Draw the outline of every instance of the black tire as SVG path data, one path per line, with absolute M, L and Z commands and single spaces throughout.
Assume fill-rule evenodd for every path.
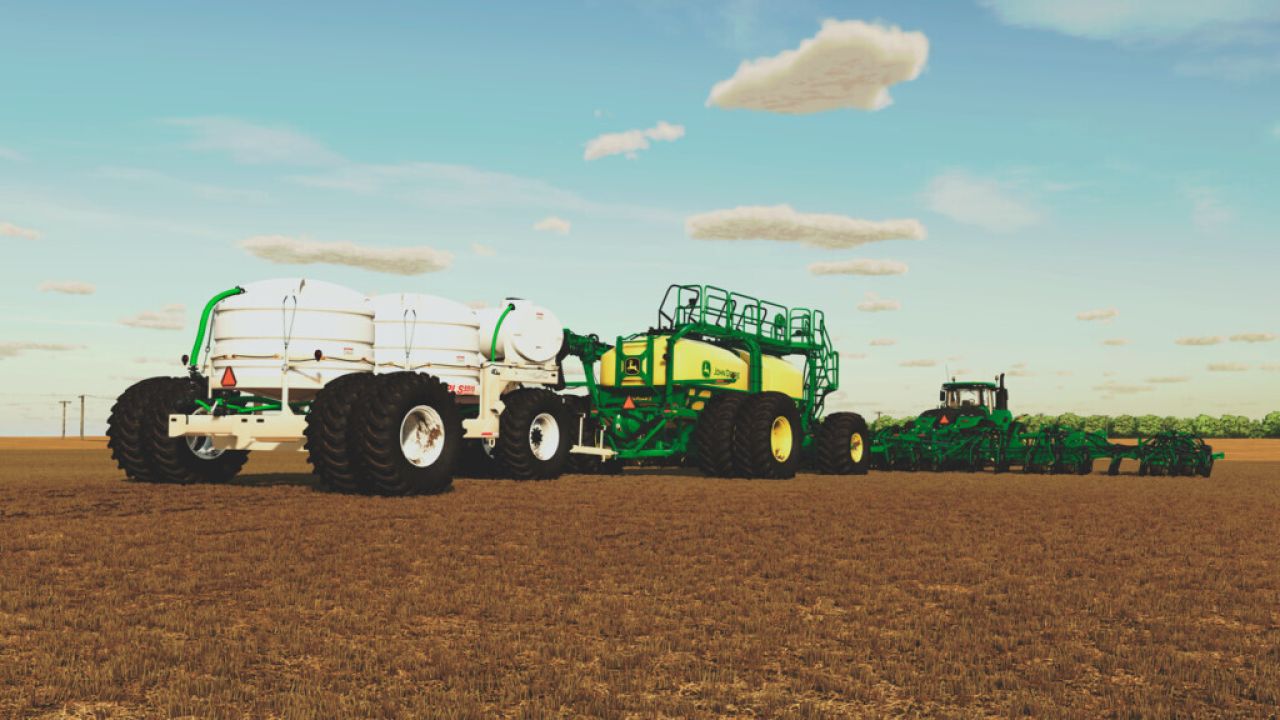
M 140 452 L 145 469 L 132 478 L 144 481 L 185 484 L 226 482 L 235 477 L 248 459 L 248 451 L 218 451 L 198 440 L 168 437 L 168 415 L 173 414 L 190 414 L 198 409 L 195 400 L 204 395 L 204 382 L 196 378 L 170 378 L 154 378 L 136 385 L 137 391 L 132 395 L 127 391 L 118 404 L 128 406 L 121 408 L 120 419 L 121 432 L 117 434 L 123 446 L 126 435 L 136 442 L 133 447 Z
M 359 430 L 363 425 L 362 416 L 369 403 L 374 376 L 367 373 L 352 373 L 339 377 L 328 384 L 317 394 L 306 417 L 305 446 L 308 451 L 308 461 L 313 467 L 313 471 L 328 487 L 345 492 L 361 492 L 369 488 L 362 473 L 362 461 L 359 455 Z
M 565 407 L 559 396 L 548 390 L 537 388 L 522 388 L 504 395 L 502 399 L 505 408 L 500 416 L 499 434 L 493 449 L 493 456 L 504 475 L 520 480 L 552 479 L 561 475 L 564 470 L 572 443 L 572 436 Z M 543 442 L 555 442 L 554 446 L 543 447 Z
M 871 451 L 870 434 L 863 416 L 849 412 L 837 412 L 826 416 L 818 427 L 813 443 L 813 460 L 818 471 L 825 474 L 856 475 L 865 475 L 869 470 Z
M 358 435 L 361 471 L 371 491 L 385 495 L 405 495 L 415 493 L 440 493 L 450 488 L 462 441 L 461 415 L 446 384 L 433 376 L 411 372 L 397 372 L 375 376 L 369 390 L 370 402 L 360 424 Z M 402 434 L 411 424 L 410 414 L 416 414 L 424 423 L 435 424 L 435 428 L 422 430 L 435 448 L 417 464 L 408 458 L 402 446 Z M 437 430 L 443 430 L 443 438 L 432 434 Z
M 794 401 L 789 397 L 779 392 L 765 392 L 747 398 L 737 416 L 733 435 L 734 465 L 736 471 L 747 477 L 783 479 L 794 477 L 799 463 L 802 431 L 799 411 Z M 774 427 L 781 421 L 785 421 L 789 426 L 790 446 L 779 445 L 775 451 L 773 440 Z
M 734 452 L 733 441 L 736 418 L 746 396 L 737 393 L 728 392 L 718 394 L 707 400 L 695 423 L 690 442 L 694 462 L 705 475 L 716 477 L 730 477 L 734 472 Z
M 148 389 L 157 385 L 167 383 L 174 378 L 157 377 L 139 381 L 125 390 L 112 406 L 107 428 L 108 444 L 112 458 L 129 479 L 142 482 L 151 482 L 155 480 L 148 449 L 143 441 L 143 430 L 144 418 L 148 415 L 149 405 L 144 399 L 148 394 Z

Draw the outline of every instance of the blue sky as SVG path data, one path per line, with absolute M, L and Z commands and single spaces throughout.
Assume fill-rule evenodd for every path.
M 649 2 L 276 4 L 0 3 L 0 362 L 4 435 L 55 432 L 58 399 L 82 393 L 111 398 L 134 379 L 175 370 L 205 298 L 227 286 L 272 277 L 311 275 L 372 293 L 407 290 L 493 303 L 510 294 L 535 298 L 576 330 L 611 335 L 648 328 L 667 283 L 702 281 L 826 311 L 846 358 L 839 405 L 900 415 L 927 407 L 947 370 L 983 376 L 1010 369 L 1016 411 L 1259 415 L 1280 407 L 1279 319 L 1276 172 L 1280 164 L 1280 8 L 1269 2 L 1190 3 L 1140 0 L 1122 6 L 1099 2 Z M 775 56 L 818 34 L 824 19 L 889 24 L 928 38 L 927 65 L 917 78 L 891 85 L 889 107 L 791 114 L 707 105 L 709 93 L 745 60 Z M 798 211 L 870 220 L 917 219 L 928 236 L 836 249 L 772 240 L 710 241 L 690 238 L 685 218 L 726 208 L 786 205 Z M 453 254 L 447 268 L 411 277 L 340 265 L 280 265 L 252 255 L 238 244 L 257 235 L 390 248 L 426 247 Z M 684 131 L 636 152 L 584 160 L 584 147 L 600 135 L 653 128 L 663 121 Z M 902 276 L 812 275 L 810 263 L 864 258 L 905 263 Z M 868 292 L 901 303 L 893 312 L 859 312 Z M 90 431 L 101 430 L 109 401 L 89 400 Z M 47 282 L 92 285 L 90 295 L 39 289 Z M 549 215 L 570 222 L 568 234 L 534 230 Z M 1110 320 L 1079 321 L 1079 312 L 1117 309 Z M 1222 338 L 1212 344 L 1177 344 L 1179 338 Z

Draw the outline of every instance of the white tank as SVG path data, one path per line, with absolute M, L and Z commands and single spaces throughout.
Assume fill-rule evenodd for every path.
M 448 383 L 452 392 L 459 395 L 477 395 L 482 358 L 480 352 L 479 320 L 471 308 L 448 299 L 424 294 L 400 293 L 376 296 L 369 302 L 374 311 L 374 357 L 378 372 L 393 372 L 407 369 L 429 373 Z
M 374 312 L 363 294 L 335 284 L 300 278 L 261 281 L 244 285 L 245 293 L 223 300 L 214 311 L 211 334 L 212 387 L 221 387 L 229 369 L 234 373 L 236 389 L 279 399 L 282 384 L 282 368 L 287 358 L 291 366 L 288 376 L 291 400 L 312 399 L 316 391 L 337 377 L 352 372 L 368 372 L 373 370 Z
M 489 360 L 528 364 L 544 364 L 552 361 L 560 351 L 563 341 L 563 327 L 557 317 L 549 310 L 522 299 L 509 298 L 496 308 L 485 308 L 476 312 L 480 320 L 481 353 Z M 511 304 L 515 308 L 508 313 L 498 329 L 497 324 L 504 311 Z M 496 328 L 499 334 L 491 357 L 491 344 Z

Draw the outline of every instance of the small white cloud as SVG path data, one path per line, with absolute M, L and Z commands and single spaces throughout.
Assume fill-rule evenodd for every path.
M 428 247 L 389 248 L 364 246 L 348 242 L 320 242 L 308 239 L 277 235 L 253 236 L 239 243 L 240 247 L 261 259 L 280 264 L 326 264 L 356 267 L 373 271 L 399 275 L 416 275 L 439 271 L 449 267 L 453 259 L 452 253 Z
M 1126 338 L 1110 338 L 1102 341 L 1103 346 L 1124 346 L 1130 344 L 1130 340 Z
M 1136 394 L 1153 391 L 1150 386 L 1142 385 L 1131 385 L 1109 382 L 1092 388 L 1096 391 L 1111 394 L 1121 395 L 1128 394 Z
M 1260 332 L 1252 332 L 1250 333 L 1241 333 L 1230 336 L 1230 341 L 1235 342 L 1257 343 L 1270 342 L 1277 340 L 1277 335 L 1272 333 Z
M 1033 373 L 1025 368 L 1024 364 L 1019 364 L 1012 367 L 1012 368 L 1005 373 L 1011 377 L 1032 377 Z
M 29 351 L 66 352 L 83 349 L 84 345 L 79 345 L 59 343 L 26 342 L 0 341 L 0 359 L 15 357 Z
M 608 133 L 597 136 L 586 143 L 583 159 L 589 161 L 609 156 L 621 154 L 630 159 L 635 159 L 638 151 L 648 149 L 651 141 L 673 142 L 684 136 L 685 130 L 682 125 L 675 125 L 662 121 L 652 128 L 631 130 L 615 133 Z
M 291 128 L 265 126 L 230 117 L 192 117 L 170 119 L 166 123 L 190 130 L 194 136 L 191 145 L 195 149 L 226 152 L 238 163 L 250 165 L 327 165 L 341 162 L 342 158 L 319 142 Z
M 1191 380 L 1190 376 L 1159 376 L 1147 378 L 1146 382 L 1154 384 L 1171 384 L 1188 382 Z
M 10 237 L 28 240 L 37 240 L 41 237 L 41 233 L 36 230 L 19 226 L 8 222 L 0 221 L 0 236 Z
M 868 291 L 865 295 L 865 300 L 856 306 L 859 311 L 868 312 L 874 312 L 895 311 L 901 309 L 901 303 L 896 300 L 881 298 L 875 293 Z
M 486 257 L 493 257 L 497 252 L 490 246 L 479 243 L 472 243 L 472 250 L 475 255 Z
M 896 345 L 896 339 L 888 338 L 878 338 L 870 340 L 869 345 L 873 347 L 884 347 Z
M 1065 2 L 1058 0 L 981 0 L 981 4 L 993 11 L 1002 22 L 1016 26 L 1050 30 L 1073 36 L 1122 42 L 1145 41 L 1171 41 L 1215 33 L 1230 36 L 1258 24 L 1280 20 L 1280 10 L 1271 0 L 1232 0 L 1214 3 L 1191 0 L 1076 0 Z
M 1115 308 L 1107 308 L 1103 309 L 1098 309 L 1079 312 L 1076 316 L 1077 320 L 1084 321 L 1109 321 L 1119 316 L 1119 311 Z
M 1275 372 L 1280 371 L 1280 364 L 1271 363 L 1260 365 L 1260 370 L 1271 372 Z
M 563 235 L 569 234 L 571 227 L 571 222 L 556 216 L 548 216 L 537 222 L 533 225 L 533 229 L 537 231 L 557 233 Z
M 1241 372 L 1249 370 L 1250 365 L 1232 362 L 1223 362 L 1221 363 L 1212 363 L 1207 366 L 1208 370 L 1214 372 Z
M 928 359 L 916 359 L 912 360 L 907 360 L 898 364 L 902 367 L 912 368 L 929 367 L 934 367 L 938 364 L 936 360 Z
M 144 311 L 132 316 L 120 319 L 121 324 L 132 327 L 162 330 L 182 330 L 185 325 L 185 307 L 181 304 L 171 304 L 165 306 L 158 311 Z
M 854 20 L 846 21 L 827 19 L 814 37 L 803 40 L 797 49 L 785 51 L 775 56 L 742 62 L 732 77 L 716 84 L 711 91 L 705 105 L 731 109 L 747 109 L 789 114 L 805 114 L 845 108 L 879 110 L 891 104 L 888 87 L 917 78 L 927 63 L 929 47 L 928 38 L 921 32 L 904 32 L 898 28 Z
M 794 242 L 831 249 L 844 249 L 878 241 L 898 239 L 922 239 L 927 235 L 924 226 L 915 219 L 901 219 L 873 221 L 832 214 L 800 214 L 788 205 L 774 206 L 744 206 L 694 215 L 686 219 L 686 231 L 690 237 L 697 239 L 724 240 L 746 240 L 755 239 Z
M 1068 377 L 1073 375 L 1073 372 L 1068 370 L 1060 370 L 1054 374 L 1060 377 Z
M 874 276 L 901 275 L 908 272 L 907 264 L 891 260 L 854 259 L 852 260 L 815 262 L 808 266 L 809 272 L 814 275 L 851 275 Z
M 1014 232 L 1036 225 L 1040 220 L 1040 214 L 1023 201 L 1015 197 L 1000 183 L 994 180 L 973 176 L 963 171 L 953 170 L 939 175 L 933 179 L 923 195 L 930 209 L 957 222 L 982 228 L 994 232 Z
M 1215 189 L 1199 187 L 1186 190 L 1185 195 L 1192 204 L 1191 221 L 1196 228 L 1205 233 L 1217 233 L 1223 231 L 1232 224 L 1236 217 L 1236 212 L 1224 203 Z
M 1206 336 L 1202 337 L 1184 337 L 1174 340 L 1175 344 L 1185 346 L 1205 346 L 1216 345 L 1222 343 L 1224 339 L 1220 336 Z
M 89 283 L 77 281 L 45 281 L 40 284 L 38 289 L 42 292 L 54 292 L 66 294 L 81 295 L 86 295 L 93 294 L 96 289 L 94 285 Z

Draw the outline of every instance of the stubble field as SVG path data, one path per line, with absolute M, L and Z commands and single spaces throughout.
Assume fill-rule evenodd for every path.
M 231 486 L 183 486 L 126 483 L 102 450 L 0 450 L 0 717 L 840 717 L 844 716 L 1051 717 L 1275 716 L 1280 694 L 1280 463 L 1222 462 L 1212 479 L 883 473 L 856 479 L 804 475 L 790 481 L 714 480 L 681 473 L 630 472 L 620 477 L 568 476 L 545 484 L 461 479 L 443 496 L 389 499 L 338 495 L 317 490 L 300 455 L 264 455 Z

